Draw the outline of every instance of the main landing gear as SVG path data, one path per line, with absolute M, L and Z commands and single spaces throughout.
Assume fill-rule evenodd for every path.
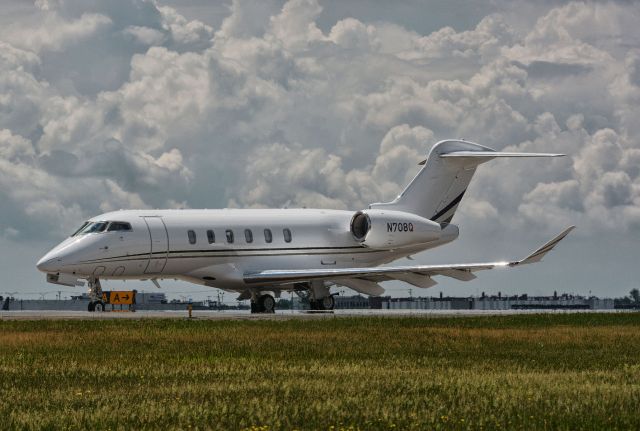
M 330 311 L 334 309 L 335 305 L 335 301 L 334 296 L 330 293 L 330 289 L 325 283 L 316 281 L 309 284 L 309 299 L 310 309 L 313 311 Z
M 294 286 L 294 291 L 302 301 L 303 303 L 308 302 L 310 311 L 332 311 L 335 307 L 335 294 L 331 294 L 328 286 L 323 283 L 299 283 Z
M 300 283 L 295 285 L 293 290 L 304 302 L 308 301 L 310 305 L 310 309 L 314 311 L 332 311 L 335 307 L 335 297 L 331 294 L 329 289 L 323 282 L 318 283 Z M 247 299 L 251 298 L 251 314 L 262 313 L 275 313 L 276 302 L 274 298 L 271 294 L 262 293 L 257 290 L 245 291 L 238 299 Z M 276 291 L 276 296 L 279 297 L 279 291 Z
M 90 301 L 88 305 L 88 312 L 101 312 L 105 311 L 105 305 L 102 299 L 102 292 L 101 285 L 99 279 L 95 278 L 88 279 L 89 295 Z
M 322 298 L 315 300 L 310 300 L 310 309 L 316 311 L 329 311 L 334 309 L 335 305 L 335 300 L 333 295 L 329 295 Z
M 269 294 L 263 294 L 251 299 L 251 313 L 275 313 L 275 307 L 276 303 L 274 297 Z

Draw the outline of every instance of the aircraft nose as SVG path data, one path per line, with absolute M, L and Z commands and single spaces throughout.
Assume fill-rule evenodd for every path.
M 39 271 L 48 273 L 57 272 L 59 267 L 61 263 L 61 259 L 55 257 L 47 254 L 37 262 L 36 266 Z
M 52 249 L 39 260 L 36 264 L 37 269 L 42 272 L 51 273 L 61 272 L 64 266 L 69 265 L 73 259 L 71 260 L 76 242 L 73 238 L 69 238 L 64 241 Z

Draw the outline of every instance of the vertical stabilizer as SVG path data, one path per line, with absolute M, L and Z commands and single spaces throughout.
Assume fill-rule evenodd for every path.
M 461 140 L 445 140 L 437 143 L 431 150 L 422 168 L 401 194 L 391 202 L 370 204 L 371 208 L 410 212 L 439 223 L 449 223 L 464 195 L 478 165 L 497 157 L 551 157 L 562 156 L 562 154 L 498 152 L 490 148 L 470 142 Z

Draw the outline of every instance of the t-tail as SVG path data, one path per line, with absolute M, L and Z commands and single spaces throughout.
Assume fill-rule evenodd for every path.
M 449 223 L 453 217 L 457 208 L 465 193 L 478 165 L 498 157 L 559 157 L 565 154 L 504 152 L 499 152 L 487 147 L 471 142 L 460 140 L 445 140 L 437 143 L 431 150 L 426 160 L 419 163 L 424 166 L 399 196 L 391 202 L 370 204 L 370 209 L 385 209 L 412 213 L 439 223 Z

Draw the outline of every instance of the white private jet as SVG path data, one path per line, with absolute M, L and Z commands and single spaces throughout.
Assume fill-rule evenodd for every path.
M 330 291 L 331 286 L 342 285 L 364 294 L 378 296 L 385 291 L 378 283 L 390 280 L 400 280 L 422 289 L 436 285 L 435 276 L 451 277 L 463 281 L 475 279 L 474 272 L 499 267 L 511 267 L 537 262 L 572 230 L 572 226 L 522 260 L 503 262 L 441 265 L 387 266 L 382 265 L 455 240 L 459 233 L 458 227 L 450 223 L 478 165 L 497 157 L 556 157 L 562 154 L 498 152 L 490 148 L 462 140 L 446 140 L 436 144 L 425 161 L 419 163 L 424 166 L 402 193 L 392 202 L 371 204 L 367 209 L 356 211 L 315 209 L 132 210 L 124 210 L 103 214 L 87 221 L 72 235 L 45 255 L 37 264 L 38 269 L 47 274 L 47 281 L 70 286 L 81 285 L 87 280 L 91 297 L 89 311 L 102 310 L 100 279 L 150 279 L 158 288 L 160 279 L 177 279 L 239 293 L 239 300 L 250 299 L 252 312 L 273 312 L 280 292 L 293 290 L 309 297 L 312 309 L 331 310 L 334 306 L 334 298 Z

